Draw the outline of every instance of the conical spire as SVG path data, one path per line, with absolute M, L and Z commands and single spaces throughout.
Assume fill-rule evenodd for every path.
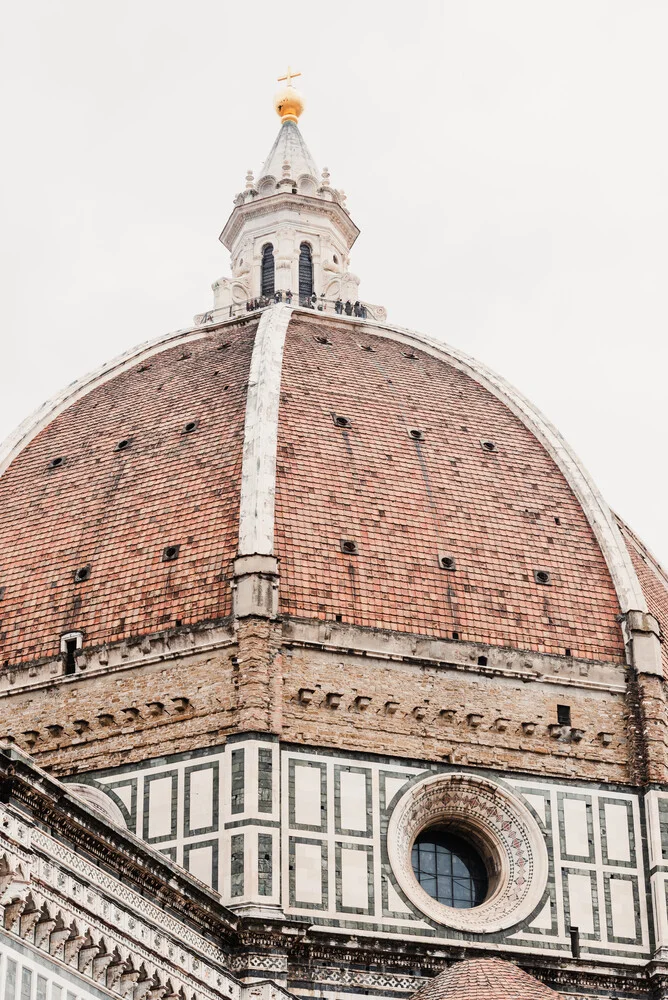
M 316 165 L 296 123 L 291 120 L 285 120 L 282 124 L 276 139 L 257 179 L 258 186 L 264 178 L 271 177 L 278 181 L 283 175 L 283 169 L 286 162 L 290 165 L 290 177 L 295 181 L 306 176 L 311 177 L 317 186 L 319 182 L 319 177 Z
M 319 182 L 317 168 L 300 132 L 297 122 L 304 109 L 304 99 L 300 92 L 295 89 L 292 83 L 293 78 L 302 74 L 294 73 L 289 66 L 286 75 L 279 78 L 277 82 L 285 84 L 274 96 L 274 107 L 282 122 L 281 128 L 258 177 L 258 187 L 262 190 L 261 185 L 264 178 L 273 178 L 275 182 L 288 178 L 295 182 L 309 178 L 313 180 L 315 187 L 308 193 L 315 193 Z

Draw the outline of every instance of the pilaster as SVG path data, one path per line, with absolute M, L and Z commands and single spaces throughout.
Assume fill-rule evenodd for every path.
M 250 555 L 237 557 L 233 569 L 233 613 L 236 619 L 251 616 L 257 616 L 265 618 L 276 618 L 278 611 L 278 590 L 279 584 L 278 561 L 275 557 L 268 555 Z
M 632 610 L 621 617 L 631 671 L 630 684 L 637 725 L 635 733 L 635 741 L 644 772 L 639 778 L 644 782 L 666 782 L 668 778 L 668 701 L 661 657 L 660 630 L 657 620 L 650 613 Z
M 281 634 L 279 625 L 265 617 L 249 616 L 240 620 L 238 624 L 238 654 L 235 669 L 236 704 L 236 729 L 240 731 L 269 732 L 280 732 L 280 714 L 277 718 L 274 702 L 277 684 L 280 680 L 280 661 L 279 650 Z

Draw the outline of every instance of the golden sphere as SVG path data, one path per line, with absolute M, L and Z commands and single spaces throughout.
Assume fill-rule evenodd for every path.
M 277 113 L 283 122 L 288 121 L 296 122 L 304 109 L 304 100 L 300 92 L 293 87 L 286 85 L 277 92 L 274 98 L 274 106 Z

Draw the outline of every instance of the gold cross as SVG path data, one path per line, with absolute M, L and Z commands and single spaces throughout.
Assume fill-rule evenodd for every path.
M 291 82 L 292 78 L 300 76 L 302 72 L 293 73 L 290 66 L 288 66 L 287 74 L 285 76 L 278 78 L 278 82 L 286 81 L 288 87 L 292 86 Z

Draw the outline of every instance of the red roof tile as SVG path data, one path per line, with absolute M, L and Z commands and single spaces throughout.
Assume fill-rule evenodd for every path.
M 556 1000 L 560 995 L 508 961 L 494 958 L 490 959 L 477 959 L 458 962 L 426 984 L 414 995 L 413 1000 L 476 1000 L 480 998 L 487 1000 Z
M 230 614 L 229 564 L 236 554 L 242 441 L 247 378 L 255 324 L 224 333 L 230 348 L 217 350 L 223 338 L 212 334 L 185 345 L 170 347 L 91 390 L 45 427 L 18 455 L 0 480 L 0 586 L 5 587 L 0 607 L 0 659 L 14 663 L 57 654 L 62 631 L 83 630 L 85 646 L 171 628 L 177 619 L 186 624 Z M 74 584 L 74 570 L 87 565 L 92 569 L 89 582 Z M 180 545 L 178 560 L 162 562 L 164 547 Z M 187 421 L 199 421 L 193 433 L 182 433 Z M 62 466 L 50 470 L 51 460 L 64 457 Z M 120 440 L 130 440 L 128 449 L 116 451 Z
M 492 393 L 455 367 L 416 348 L 407 358 L 401 344 L 376 333 L 372 352 L 361 351 L 359 330 L 296 314 L 288 327 L 282 376 L 277 465 L 276 548 L 281 561 L 281 612 L 318 619 L 341 618 L 352 624 L 468 640 L 588 658 L 624 661 L 618 603 L 604 558 L 579 503 L 553 460 L 525 425 Z M 230 569 L 236 553 L 246 388 L 256 321 L 225 329 L 226 351 L 217 349 L 224 335 L 213 333 L 161 352 L 94 387 L 52 420 L 18 455 L 0 480 L 0 620 L 0 660 L 12 663 L 56 655 L 62 632 L 82 629 L 86 647 L 230 614 Z M 161 561 L 164 547 L 181 546 L 176 562 Z M 74 584 L 74 571 L 90 565 L 90 580 Z M 357 542 L 357 556 L 340 551 L 344 538 Z M 551 573 L 548 587 L 534 581 L 535 569 Z M 440 568 L 439 554 L 454 557 L 455 570 Z M 348 417 L 351 427 L 337 427 L 332 415 Z M 199 421 L 193 434 L 181 433 L 188 420 Z M 56 457 L 66 458 L 58 469 L 48 468 Z M 115 450 L 122 438 L 131 442 L 126 450 Z
M 290 615 L 342 620 L 357 625 L 450 637 L 454 631 L 463 639 L 560 654 L 568 647 L 575 656 L 623 661 L 624 649 L 616 618 L 619 606 L 605 560 L 583 511 L 556 464 L 535 437 L 505 405 L 471 377 L 418 349 L 407 359 L 403 344 L 373 336 L 374 353 L 361 350 L 359 330 L 326 325 L 327 320 L 294 318 L 288 329 L 284 359 L 278 445 L 276 540 L 281 563 L 281 608 Z M 451 555 L 457 564 L 454 572 L 439 568 L 438 554 Z M 534 580 L 534 569 L 550 571 L 552 584 L 543 587 Z M 350 556 L 341 551 L 341 539 L 355 540 L 359 554 Z M 332 414 L 349 418 L 350 428 L 337 428 Z M 411 439 L 410 429 L 422 430 L 424 441 Z M 496 451 L 484 451 L 483 440 L 493 440 Z M 330 344 L 318 343 L 324 331 Z

